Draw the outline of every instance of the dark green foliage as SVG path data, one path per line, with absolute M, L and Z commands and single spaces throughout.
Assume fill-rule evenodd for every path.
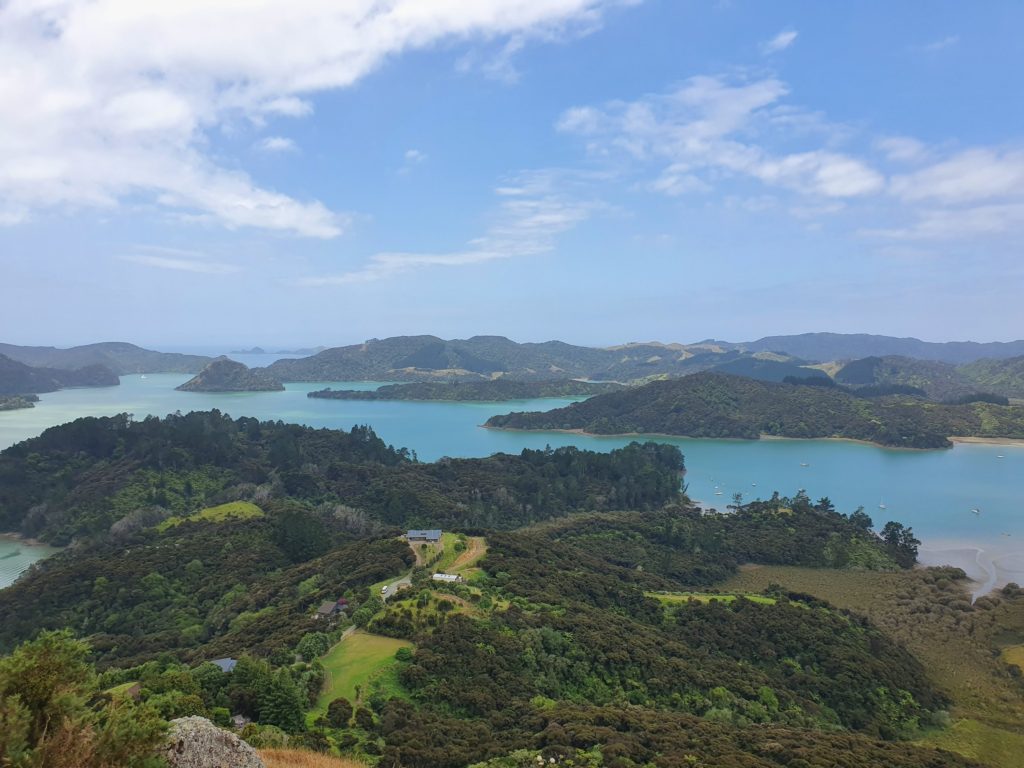
M 353 715 L 353 707 L 350 701 L 345 698 L 337 698 L 329 703 L 326 718 L 329 725 L 335 728 L 343 728 L 347 726 Z
M 775 384 L 711 373 L 702 373 L 676 380 L 656 381 L 634 389 L 598 396 L 570 406 L 542 413 L 516 413 L 492 417 L 486 424 L 493 427 L 531 429 L 581 429 L 592 434 L 619 434 L 642 433 L 705 437 L 757 439 L 762 434 L 799 438 L 845 437 L 898 447 L 935 448 L 950 446 L 949 436 L 1024 437 L 1024 407 L 1004 407 L 983 403 L 957 406 L 928 403 L 907 397 L 859 398 L 837 388 Z
M 410 461 L 407 451 L 390 448 L 368 428 L 358 426 L 347 432 L 228 417 L 216 411 L 134 421 L 128 416 L 78 419 L 0 453 L 0 528 L 13 529 L 57 543 L 106 533 L 118 520 L 142 507 L 157 505 L 184 515 L 213 503 L 253 497 L 260 488 L 309 502 L 341 502 L 391 526 L 511 527 L 577 510 L 655 507 L 678 497 L 682 456 L 675 447 L 639 443 L 608 453 L 596 453 L 569 447 L 547 452 L 526 450 L 517 456 L 498 454 L 485 459 L 452 459 L 426 465 Z M 302 530 L 287 546 L 293 559 L 309 555 L 316 533 L 309 524 L 301 523 Z
M 10 656 L 0 659 L 0 764 L 20 768 L 108 768 L 113 765 L 128 768 L 157 768 L 161 763 L 152 755 L 167 726 L 150 705 L 137 706 L 131 701 L 113 701 L 101 695 L 93 669 L 87 660 L 89 648 L 66 632 L 43 632 L 34 640 L 16 648 Z
M 1024 355 L 1006 359 L 982 359 L 961 367 L 958 371 L 970 380 L 975 387 L 983 391 L 1014 398 L 1024 398 Z
M 899 523 L 890 521 L 883 528 L 881 535 L 892 557 L 904 567 L 910 567 L 916 560 L 919 546 L 921 542 L 913 536 L 912 528 L 906 527 Z
M 346 400 L 401 400 L 424 401 L 476 401 L 493 402 L 506 400 L 529 399 L 553 397 L 569 397 L 590 396 L 624 389 L 623 385 L 612 383 L 596 383 L 574 380 L 560 380 L 529 382 L 502 378 L 494 380 L 461 382 L 422 382 L 385 385 L 375 390 L 339 390 L 327 389 L 309 392 L 307 397 Z

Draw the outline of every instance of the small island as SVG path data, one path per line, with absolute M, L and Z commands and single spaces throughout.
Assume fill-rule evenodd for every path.
M 1000 405 L 984 401 L 961 404 L 941 404 L 902 394 L 868 398 L 835 386 L 823 386 L 817 381 L 798 383 L 771 383 L 707 371 L 676 379 L 656 381 L 642 386 L 602 395 L 552 411 L 511 413 L 492 417 L 484 425 L 491 428 L 572 431 L 598 435 L 654 434 L 685 437 L 758 439 L 763 436 L 797 438 L 840 438 L 860 440 L 891 447 L 927 449 L 952 447 L 951 437 L 1024 439 L 1024 406 Z
M 197 392 L 239 392 L 262 391 L 283 391 L 284 387 L 281 382 L 261 369 L 251 369 L 241 363 L 223 356 L 213 360 L 198 374 L 175 389 L 180 391 Z
M 0 395 L 0 411 L 7 411 L 28 408 L 33 408 L 35 403 L 39 401 L 38 396 L 33 394 L 28 394 L 24 395 Z
M 309 392 L 307 396 L 313 398 L 371 401 L 399 400 L 414 401 L 491 402 L 545 398 L 586 397 L 618 391 L 626 388 L 622 384 L 606 382 L 591 382 L 576 380 L 534 381 L 515 381 L 502 378 L 488 381 L 450 382 L 420 382 L 384 385 L 376 390 L 341 390 L 327 389 Z
M 232 350 L 231 354 L 261 355 L 267 354 L 266 350 L 259 346 L 255 346 L 249 349 Z

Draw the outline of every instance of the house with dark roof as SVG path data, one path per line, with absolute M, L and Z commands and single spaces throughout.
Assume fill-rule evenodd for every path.
M 339 603 L 334 601 L 323 601 L 316 612 L 316 618 L 328 618 L 333 616 L 345 609 L 348 605 L 339 605 Z
M 409 542 L 421 542 L 436 543 L 440 541 L 442 536 L 442 531 L 438 529 L 432 529 L 428 530 L 408 530 L 406 537 Z

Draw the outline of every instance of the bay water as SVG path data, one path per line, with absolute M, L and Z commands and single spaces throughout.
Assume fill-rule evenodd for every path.
M 879 529 L 889 519 L 911 526 L 922 541 L 921 560 L 930 564 L 953 564 L 965 569 L 978 583 L 978 594 L 1008 581 L 1024 582 L 1024 445 L 960 444 L 949 450 L 907 451 L 837 440 L 715 440 L 658 437 L 658 441 L 678 445 L 686 457 L 688 494 L 706 506 L 724 509 L 738 492 L 747 500 L 769 497 L 774 490 L 790 496 L 802 488 L 814 499 L 827 495 L 841 512 L 849 512 L 863 505 Z M 0 413 L 0 449 L 41 433 L 45 429 L 80 417 L 130 413 L 138 417 L 216 408 L 231 415 L 280 420 L 312 426 L 347 429 L 357 424 L 369 424 L 386 442 L 415 451 L 421 460 L 430 461 L 444 456 L 473 457 L 563 444 L 607 452 L 636 438 L 594 437 L 568 433 L 500 431 L 480 427 L 491 415 L 518 410 L 545 410 L 569 404 L 573 399 L 549 399 L 492 403 L 349 401 L 307 398 L 307 392 L 325 387 L 373 390 L 379 382 L 288 383 L 284 392 L 220 393 L 177 392 L 174 388 L 190 377 L 184 374 L 123 375 L 120 387 L 72 389 L 42 395 L 35 408 Z M 0 539 L 0 588 L 17 576 L 17 557 L 2 558 L 20 544 Z

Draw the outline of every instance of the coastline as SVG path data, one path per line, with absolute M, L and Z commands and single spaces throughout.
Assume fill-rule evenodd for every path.
M 951 436 L 948 439 L 955 444 L 973 444 L 994 445 L 1024 447 L 1024 438 L 1008 438 L 986 437 L 956 436 Z
M 0 540 L 14 541 L 30 547 L 46 547 L 54 549 L 58 549 L 57 547 L 53 547 L 45 542 L 31 537 L 27 537 L 17 532 L 0 532 Z
M 900 446 L 892 446 L 861 439 L 834 436 L 826 437 L 795 437 L 761 434 L 756 438 L 732 437 L 708 437 L 650 432 L 635 432 L 604 434 L 588 432 L 582 428 L 566 429 L 531 429 L 527 428 L 494 426 L 486 424 L 479 425 L 485 429 L 511 432 L 572 434 L 596 438 L 658 438 L 688 440 L 714 440 L 744 442 L 769 441 L 834 441 L 854 443 L 887 450 L 921 452 L 949 450 L 949 448 L 916 448 Z M 1024 440 L 1019 440 L 1020 445 L 1024 445 Z M 949 438 L 955 443 L 957 439 Z

